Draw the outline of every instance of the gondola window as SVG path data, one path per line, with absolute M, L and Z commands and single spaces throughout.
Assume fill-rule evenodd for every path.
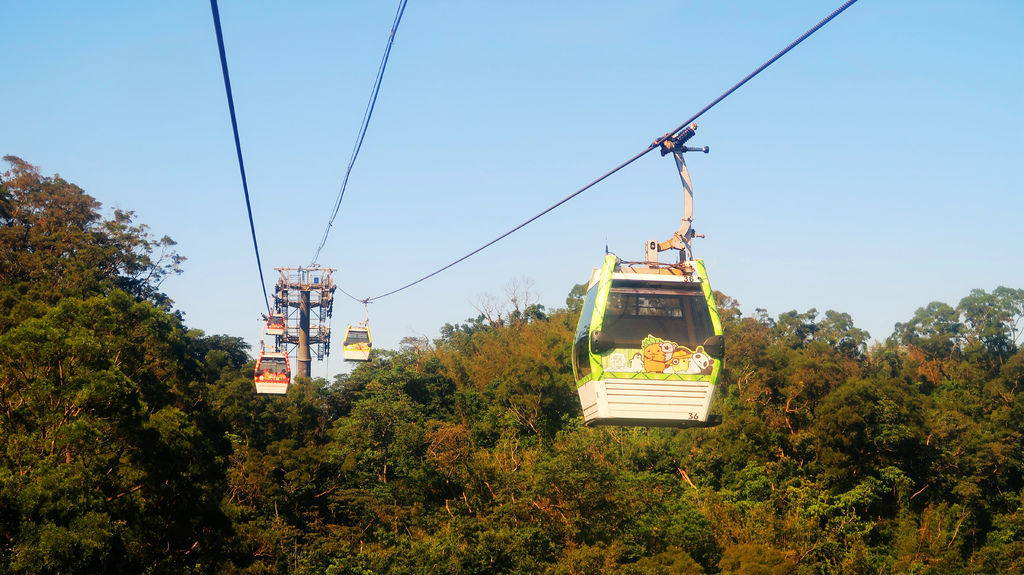
M 699 287 L 690 292 L 669 291 L 662 288 L 626 286 L 612 285 L 602 330 L 621 347 L 639 348 L 642 340 L 650 334 L 693 348 L 715 333 L 711 315 L 705 298 Z

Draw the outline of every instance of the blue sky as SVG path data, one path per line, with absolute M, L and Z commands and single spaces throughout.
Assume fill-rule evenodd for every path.
M 739 300 L 746 314 L 763 307 L 773 316 L 791 310 L 845 311 L 877 340 L 932 300 L 955 304 L 973 288 L 1024 287 L 1020 250 L 1024 195 L 1017 171 L 1024 160 L 1024 4 L 1013 0 L 980 2 L 863 0 L 700 119 L 695 145 L 710 146 L 712 154 L 689 157 L 695 192 L 696 254 L 707 262 L 713 287 Z M 320 257 L 348 292 L 364 298 L 389 291 L 449 263 L 580 188 L 674 128 L 838 6 L 839 1 L 754 2 L 481 2 L 409 0 L 374 115 L 331 237 Z M 184 274 L 164 284 L 191 327 L 258 340 L 263 301 L 249 234 L 209 5 L 205 2 L 7 2 L 3 6 L 0 154 L 13 154 L 80 185 L 106 206 L 131 210 L 158 235 L 170 234 L 188 260 Z M 260 248 L 267 282 L 274 282 L 274 267 L 309 264 L 323 233 L 342 179 L 398 2 L 222 2 L 220 9 Z M 531 285 L 538 302 L 555 308 L 601 259 L 606 246 L 625 259 L 641 259 L 645 239 L 667 239 L 680 223 L 681 191 L 671 158 L 652 153 L 523 230 L 442 275 L 370 305 L 375 344 L 393 349 L 404 335 L 437 337 L 439 326 L 473 316 L 486 293 L 501 301 L 511 280 Z M 344 324 L 362 320 L 362 306 L 339 295 L 334 318 L 335 350 L 329 365 L 314 364 L 314 376 L 345 370 L 338 347 Z

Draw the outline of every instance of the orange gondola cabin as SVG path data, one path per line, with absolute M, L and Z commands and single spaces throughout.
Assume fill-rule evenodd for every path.
M 265 331 L 266 335 L 277 336 L 284 335 L 286 330 L 286 324 L 284 314 L 271 313 L 267 318 L 265 324 Z
M 290 383 L 290 365 L 287 353 L 275 351 L 269 352 L 263 351 L 257 359 L 254 373 L 256 392 L 260 394 L 276 394 L 281 395 L 286 394 Z

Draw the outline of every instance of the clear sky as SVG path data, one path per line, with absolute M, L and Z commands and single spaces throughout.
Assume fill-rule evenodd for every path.
M 695 191 L 696 254 L 707 262 L 713 287 L 739 300 L 745 313 L 840 310 L 879 341 L 934 299 L 954 305 L 973 288 L 1024 287 L 1021 232 L 1024 197 L 1019 171 L 1024 159 L 1024 3 L 1014 0 L 974 2 L 862 0 L 702 118 L 693 145 L 710 146 L 711 154 L 689 156 Z M 691 1 L 487 2 L 410 0 L 398 32 L 375 114 L 331 236 L 320 257 L 347 291 L 362 298 L 387 292 L 451 262 L 575 191 L 677 126 L 838 6 L 839 0 L 695 2 Z M 191 327 L 258 340 L 263 301 L 248 226 L 208 2 L 0 2 L 2 72 L 0 154 L 12 154 L 78 184 L 109 208 L 130 209 L 159 236 L 170 234 L 187 260 L 184 274 L 163 284 Z M 265 278 L 272 285 L 278 266 L 307 265 L 319 243 L 340 186 L 398 2 L 286 2 L 221 0 L 221 16 Z M 609 250 L 628 260 L 642 259 L 644 240 L 670 238 L 682 214 L 681 190 L 672 160 L 655 152 L 493 247 L 423 284 L 370 305 L 375 345 L 394 349 L 405 335 L 436 337 L 441 325 L 473 316 L 486 293 L 501 301 L 511 280 L 530 284 L 538 302 L 556 308 Z M 339 294 L 333 321 L 335 351 L 328 365 L 314 363 L 314 376 L 345 370 L 339 348 L 344 325 L 362 320 L 363 307 Z

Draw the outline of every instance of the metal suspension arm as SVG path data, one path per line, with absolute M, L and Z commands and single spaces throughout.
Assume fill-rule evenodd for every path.
M 676 138 L 662 142 L 662 155 L 673 154 L 682 183 L 684 195 L 684 209 L 680 227 L 669 240 L 661 242 L 649 240 L 646 247 L 646 261 L 651 262 L 657 262 L 659 252 L 675 249 L 681 252 L 681 260 L 692 259 L 691 241 L 696 235 L 692 227 L 693 215 L 693 195 L 692 182 L 684 158 L 684 153 L 690 151 L 710 152 L 708 147 L 696 148 L 684 146 L 685 142 L 694 136 L 697 124 L 692 124 Z

